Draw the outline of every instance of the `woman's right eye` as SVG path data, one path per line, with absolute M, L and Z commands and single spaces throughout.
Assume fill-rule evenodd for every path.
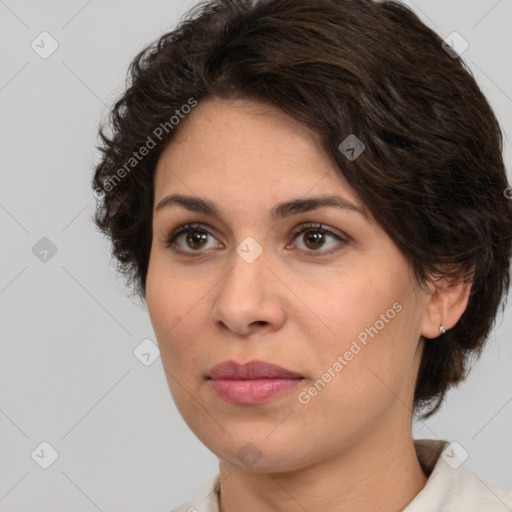
M 189 256 L 194 256 L 198 255 L 193 253 L 197 253 L 206 252 L 203 250 L 206 246 L 208 250 L 208 237 L 213 237 L 211 233 L 198 224 L 187 224 L 179 227 L 173 231 L 165 242 L 165 246 L 168 248 L 172 248 L 175 252 Z M 178 249 L 173 248 L 176 245 Z

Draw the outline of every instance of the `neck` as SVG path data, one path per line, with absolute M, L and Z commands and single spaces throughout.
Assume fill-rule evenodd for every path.
M 222 460 L 219 465 L 221 486 L 220 512 L 295 512 L 299 510 L 321 510 L 325 512 L 360 512 L 377 509 L 382 512 L 397 512 L 403 510 L 424 487 L 427 479 L 416 457 L 410 425 L 406 432 L 398 432 L 391 429 L 379 429 L 381 434 L 321 461 L 293 471 L 274 473 L 268 472 L 258 473 L 233 466 Z

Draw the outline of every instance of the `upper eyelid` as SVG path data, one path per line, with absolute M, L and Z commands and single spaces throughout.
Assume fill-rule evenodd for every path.
M 347 236 L 343 232 L 324 223 L 313 221 L 303 221 L 289 232 L 293 234 L 300 233 L 301 230 L 309 228 L 312 229 L 324 230 L 333 234 L 337 234 L 340 236 Z M 210 232 L 210 230 L 214 232 L 218 232 L 217 229 L 207 223 L 199 222 L 192 222 L 179 225 L 169 233 L 169 237 L 187 230 L 191 230 L 195 229 Z
M 170 232 L 168 238 L 178 236 L 189 231 L 197 230 L 198 231 L 204 231 L 211 235 L 219 231 L 214 228 L 206 223 L 201 223 L 193 222 L 191 223 L 186 223 L 178 226 Z
M 313 230 L 325 231 L 327 233 L 333 236 L 338 237 L 344 239 L 348 239 L 349 237 L 341 231 L 335 228 L 329 226 L 323 223 L 317 222 L 303 222 L 290 232 L 295 236 L 299 234 L 308 229 Z

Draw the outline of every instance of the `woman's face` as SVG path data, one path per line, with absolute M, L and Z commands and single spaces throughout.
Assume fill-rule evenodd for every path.
M 307 128 L 275 108 L 258 103 L 214 99 L 199 104 L 189 115 L 183 130 L 162 154 L 156 170 L 152 244 L 147 281 L 147 304 L 172 396 L 183 418 L 200 440 L 224 462 L 255 471 L 283 471 L 297 469 L 365 446 L 370 451 L 410 429 L 412 399 L 422 346 L 421 339 L 428 296 L 420 289 L 403 254 L 373 219 L 365 214 L 361 200 L 320 147 L 318 137 Z M 229 360 L 242 364 L 255 360 L 273 363 L 294 372 L 301 379 L 275 379 L 250 383 L 209 379 L 211 367 Z M 170 200 L 158 208 L 165 197 L 176 194 L 213 204 L 219 215 Z M 323 196 L 337 197 L 343 207 L 313 205 Z M 166 242 L 178 227 L 191 223 L 195 226 L 177 236 L 168 248 Z M 300 201 L 302 206 L 276 208 L 276 204 Z M 273 385 L 280 393 L 267 393 Z

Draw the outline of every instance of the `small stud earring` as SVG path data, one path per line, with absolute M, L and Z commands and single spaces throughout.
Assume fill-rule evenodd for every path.
M 445 327 L 441 324 L 440 323 L 439 328 L 441 334 L 445 334 L 446 332 L 446 331 Z

